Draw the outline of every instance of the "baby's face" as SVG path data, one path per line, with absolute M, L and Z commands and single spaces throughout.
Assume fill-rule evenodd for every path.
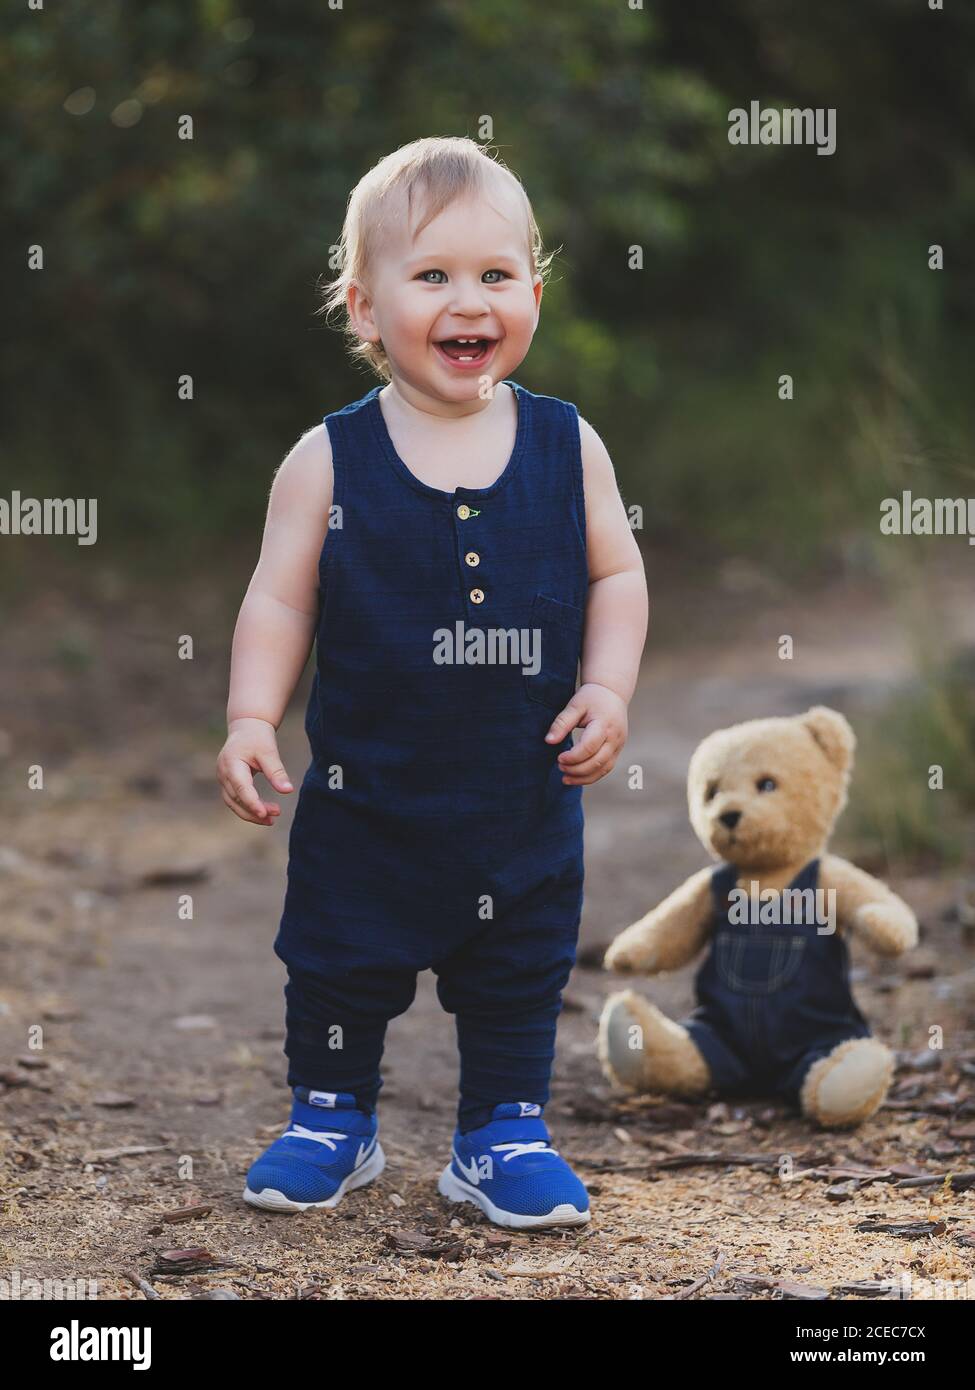
M 493 383 L 511 375 L 527 354 L 538 320 L 542 281 L 531 269 L 523 207 L 515 191 L 496 185 L 483 197 L 455 200 L 413 238 L 403 215 L 387 235 L 371 272 L 370 297 L 359 300 L 359 329 L 362 337 L 382 341 L 394 376 L 425 395 L 448 401 L 465 401 L 475 397 L 485 376 Z M 459 344 L 457 338 L 477 339 L 475 343 Z

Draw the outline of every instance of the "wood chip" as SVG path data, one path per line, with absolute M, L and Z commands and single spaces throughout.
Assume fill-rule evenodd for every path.
M 923 1221 L 902 1223 L 877 1221 L 868 1219 L 857 1224 L 854 1228 L 857 1232 L 872 1234 L 881 1233 L 890 1234 L 906 1239 L 914 1239 L 943 1234 L 946 1229 L 946 1223 L 942 1221 Z
M 512 1237 L 506 1233 L 501 1231 L 490 1231 L 485 1234 L 485 1246 L 493 1252 L 502 1252 L 510 1249 L 512 1242 Z
M 212 1206 L 205 1204 L 196 1204 L 165 1212 L 162 1216 L 163 1222 L 173 1224 L 185 1221 L 199 1219 L 209 1214 L 212 1210 Z
M 418 1230 L 397 1229 L 387 1233 L 386 1244 L 398 1253 L 420 1255 L 433 1259 L 456 1261 L 464 1258 L 467 1252 L 464 1241 L 456 1237 L 435 1237 Z
M 897 1285 L 891 1281 L 864 1280 L 834 1284 L 831 1289 L 832 1295 L 837 1296 L 849 1295 L 867 1297 L 888 1297 L 897 1289 Z

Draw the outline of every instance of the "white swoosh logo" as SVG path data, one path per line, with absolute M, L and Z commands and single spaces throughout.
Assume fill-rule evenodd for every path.
M 467 1166 L 454 1151 L 454 1158 L 459 1168 L 473 1185 L 478 1186 L 480 1181 L 480 1177 L 476 1160 L 473 1158 L 469 1161 L 470 1167 Z
M 354 1168 L 358 1169 L 375 1147 L 376 1140 L 375 1138 L 367 1144 L 361 1142 L 355 1162 Z

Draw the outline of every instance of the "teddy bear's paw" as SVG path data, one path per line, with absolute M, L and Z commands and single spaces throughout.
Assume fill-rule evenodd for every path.
M 854 915 L 854 931 L 859 931 L 870 946 L 880 954 L 897 955 L 917 944 L 918 928 L 916 917 L 902 902 L 870 902 L 861 906 Z
M 600 1021 L 597 1047 L 602 1068 L 607 1078 L 626 1089 L 637 1091 L 647 1089 L 648 1084 L 643 1029 L 639 1023 L 635 1005 L 636 997 L 630 990 L 612 995 L 605 1004 Z
M 630 1091 L 653 1091 L 690 1096 L 705 1093 L 710 1083 L 710 1076 L 706 1063 L 685 1029 L 665 1016 L 653 1005 L 632 991 L 625 991 L 609 997 L 604 1007 L 599 1026 L 598 1051 L 603 1071 L 609 1080 Z
M 652 951 L 642 942 L 637 934 L 630 935 L 630 929 L 626 930 L 609 947 L 604 957 L 604 968 L 622 974 L 631 974 L 643 971 L 649 971 L 652 965 Z
M 612 971 L 623 974 L 633 973 L 635 967 L 625 949 L 618 948 L 615 943 L 606 950 L 603 961 L 603 968 Z
M 824 1128 L 850 1128 L 860 1124 L 877 1111 L 885 1097 L 894 1071 L 894 1058 L 889 1049 L 873 1037 L 844 1041 L 828 1055 L 813 1064 L 803 1083 L 800 1100 L 803 1111 Z

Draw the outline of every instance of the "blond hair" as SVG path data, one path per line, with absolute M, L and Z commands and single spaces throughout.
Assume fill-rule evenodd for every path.
M 533 275 L 540 274 L 545 282 L 554 253 L 545 253 L 530 201 L 519 179 L 486 148 L 465 137 L 427 137 L 408 143 L 383 158 L 360 179 L 350 194 L 338 248 L 340 273 L 322 289 L 324 303 L 316 312 L 328 317 L 338 310 L 344 313 L 343 327 L 353 359 L 362 359 L 386 382 L 391 376 L 383 344 L 361 341 L 347 314 L 347 290 L 353 282 L 364 285 L 390 210 L 396 211 L 398 198 L 405 193 L 407 216 L 412 215 L 416 190 L 423 196 L 423 215 L 413 235 L 419 232 L 457 198 L 483 193 L 490 179 L 499 176 L 515 187 L 524 203 L 527 250 Z

